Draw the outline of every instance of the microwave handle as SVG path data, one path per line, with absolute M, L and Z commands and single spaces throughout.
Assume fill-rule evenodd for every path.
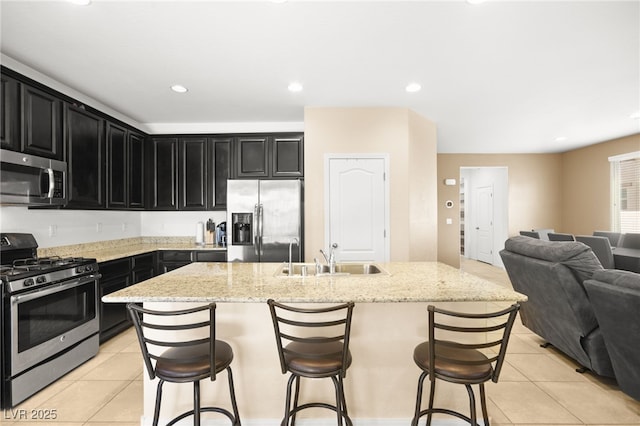
M 54 198 L 55 184 L 54 172 L 52 168 L 48 168 L 46 169 L 45 169 L 48 176 L 49 185 L 48 187 L 48 191 L 46 195 L 46 198 Z
M 55 187 L 54 172 L 52 168 L 44 168 L 40 170 L 40 184 L 41 186 L 40 191 L 41 191 L 40 198 L 53 198 Z

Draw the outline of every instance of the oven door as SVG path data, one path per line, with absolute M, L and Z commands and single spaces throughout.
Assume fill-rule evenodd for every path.
M 16 295 L 10 297 L 10 342 L 4 342 L 11 347 L 11 376 L 14 376 L 63 351 L 99 332 L 99 308 L 97 296 L 99 273 L 76 278 L 33 291 Z

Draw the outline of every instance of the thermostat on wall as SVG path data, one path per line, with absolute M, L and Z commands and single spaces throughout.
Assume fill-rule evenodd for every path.
M 452 208 L 454 204 L 453 201 L 449 200 L 448 199 L 445 203 L 446 208 Z
M 449 178 L 451 179 L 445 179 L 444 183 L 448 186 L 452 186 L 456 185 L 456 179 L 455 179 Z

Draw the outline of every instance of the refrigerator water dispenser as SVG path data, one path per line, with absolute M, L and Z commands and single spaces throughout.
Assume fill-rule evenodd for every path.
M 240 245 L 252 245 L 253 225 L 253 213 L 232 213 L 232 232 L 233 244 Z

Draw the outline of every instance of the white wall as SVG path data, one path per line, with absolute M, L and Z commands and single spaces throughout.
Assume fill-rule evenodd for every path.
M 19 232 L 32 233 L 41 248 L 87 243 L 108 240 L 148 236 L 195 236 L 195 226 L 198 221 L 206 222 L 211 217 L 216 224 L 227 219 L 225 211 L 208 212 L 204 211 L 192 212 L 154 212 L 120 211 L 65 210 L 53 209 L 29 209 L 25 207 L 2 206 L 0 210 L 0 232 Z
M 226 211 L 213 211 L 209 212 L 205 211 L 185 212 L 154 212 L 146 211 L 141 213 L 141 236 L 195 236 L 196 223 L 200 221 L 205 222 L 210 218 L 214 221 L 216 225 L 223 221 L 226 221 Z

